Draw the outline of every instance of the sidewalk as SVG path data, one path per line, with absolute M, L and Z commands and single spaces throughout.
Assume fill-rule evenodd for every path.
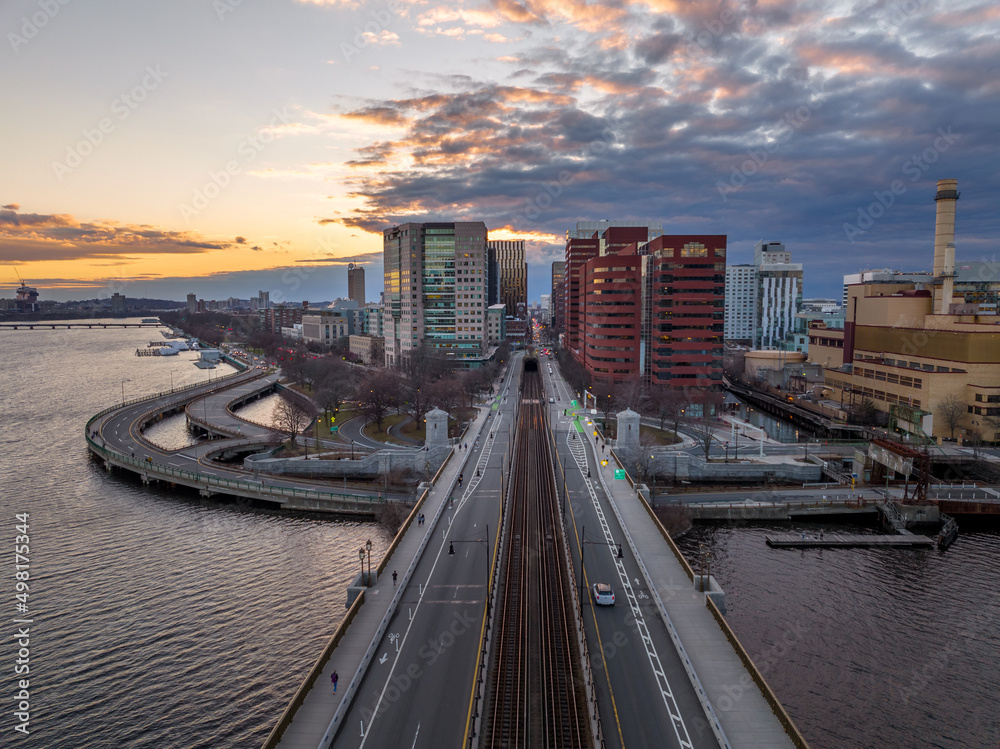
M 276 746 L 283 748 L 314 749 L 321 745 L 328 746 L 336 730 L 330 730 L 335 716 L 340 720 L 347 709 L 338 711 L 346 695 L 353 696 L 364 674 L 365 657 L 369 650 L 382 636 L 380 625 L 396 602 L 397 594 L 404 589 L 427 538 L 435 532 L 438 519 L 468 458 L 478 459 L 479 453 L 471 447 L 460 452 L 457 448 L 418 510 L 430 518 L 423 527 L 412 522 L 383 568 L 383 573 L 365 593 L 365 600 L 342 636 L 312 687 Z M 481 408 L 462 439 L 472 444 L 486 425 L 497 399 L 493 399 Z M 331 675 L 335 668 L 338 672 L 339 682 L 336 695 L 332 691 Z M 398 582 L 394 589 L 392 570 L 398 572 Z
M 644 504 L 627 481 L 614 478 L 615 464 L 612 460 L 603 468 L 598 460 L 598 475 L 608 495 L 649 584 L 655 591 L 669 619 L 668 626 L 679 640 L 713 708 L 731 747 L 769 749 L 795 746 L 752 679 L 740 658 L 706 605 L 705 594 L 695 591 L 692 582 L 645 509 Z M 587 438 L 587 444 L 594 446 L 593 439 Z

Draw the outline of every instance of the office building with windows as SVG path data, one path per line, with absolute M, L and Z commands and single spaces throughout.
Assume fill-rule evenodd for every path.
M 384 270 L 383 325 L 385 337 L 385 362 L 387 366 L 399 366 L 411 350 L 424 346 L 450 359 L 458 360 L 480 358 L 486 351 L 487 268 L 486 225 L 482 222 L 429 222 L 404 224 L 386 229 L 383 234 Z

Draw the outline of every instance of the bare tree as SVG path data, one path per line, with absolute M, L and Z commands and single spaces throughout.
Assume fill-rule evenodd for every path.
M 678 430 L 680 421 L 688 401 L 684 391 L 664 385 L 657 385 L 649 390 L 649 399 L 651 407 L 659 418 L 661 431 L 663 431 L 665 422 L 669 421 L 672 425 L 675 435 Z
M 722 425 L 717 416 L 724 398 L 721 392 L 713 390 L 699 390 L 688 393 L 688 398 L 695 409 L 701 411 L 701 417 L 688 422 L 693 437 L 702 447 L 706 460 L 708 460 L 714 436 L 720 429 Z
M 990 432 L 983 436 L 984 441 L 992 443 L 996 443 L 998 434 L 1000 431 L 1000 408 L 990 407 L 985 409 L 986 413 L 982 421 L 990 428 Z
M 403 365 L 406 376 L 409 381 L 417 383 L 417 387 L 421 387 L 446 375 L 450 368 L 449 363 L 432 349 L 425 346 L 419 346 L 404 356 Z
M 382 428 L 382 423 L 389 411 L 397 400 L 399 380 L 395 373 L 387 369 L 377 369 L 361 384 L 357 393 L 357 399 L 367 420 L 375 423 L 380 432 Z
M 967 407 L 963 399 L 958 396 L 953 394 L 945 397 L 938 404 L 936 411 L 944 424 L 950 431 L 950 438 L 954 440 L 954 435 L 955 429 L 961 426 L 966 416 L 967 411 Z
M 410 380 L 406 380 L 403 386 L 403 398 L 405 405 L 406 411 L 414 420 L 419 425 L 426 413 L 430 410 L 429 389 L 430 385 Z
M 456 378 L 452 377 L 445 377 L 427 386 L 427 398 L 430 403 L 444 411 L 453 415 L 460 401 L 461 395 L 461 390 Z
M 315 401 L 327 412 L 340 410 L 341 405 L 355 394 L 357 387 L 355 369 L 336 356 L 329 356 L 315 361 L 320 364 L 313 373 L 314 393 Z
M 605 422 L 608 420 L 610 413 L 616 406 L 616 400 L 613 396 L 613 384 L 603 380 L 597 380 L 590 390 L 595 398 L 597 408 L 602 412 Z
M 272 420 L 274 430 L 288 438 L 292 448 L 296 447 L 296 437 L 310 422 L 314 415 L 311 405 L 303 398 L 288 394 L 282 391 L 273 411 Z
M 641 379 L 637 378 L 621 383 L 615 387 L 613 393 L 615 404 L 619 409 L 623 408 L 627 408 L 640 413 L 644 410 L 643 406 L 647 394 Z

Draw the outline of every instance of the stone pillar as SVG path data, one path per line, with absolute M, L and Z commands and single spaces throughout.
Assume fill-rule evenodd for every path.
M 449 444 L 448 435 L 448 413 L 440 409 L 436 408 L 426 414 L 426 433 L 425 446 L 430 449 L 441 446 L 446 446 Z
M 640 415 L 629 409 L 617 413 L 617 434 L 616 447 L 621 450 L 637 452 L 639 450 L 640 432 Z

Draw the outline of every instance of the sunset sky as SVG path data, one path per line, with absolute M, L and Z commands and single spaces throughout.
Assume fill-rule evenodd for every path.
M 958 178 L 957 259 L 999 261 L 1000 219 L 1000 9 L 995 2 L 715 2 L 506 0 L 353 2 L 349 0 L 174 0 L 154 3 L 101 0 L 8 0 L 0 6 L 0 84 L 4 101 L 0 127 L 0 297 L 11 297 L 19 274 L 48 300 L 124 295 L 180 299 L 190 290 L 205 298 L 248 297 L 263 288 L 274 298 L 323 300 L 346 295 L 346 263 L 364 263 L 370 301 L 381 291 L 381 229 L 406 220 L 483 220 L 494 238 L 527 238 L 530 301 L 547 292 L 550 262 L 562 258 L 565 230 L 581 219 L 650 219 L 669 233 L 728 234 L 731 263 L 750 262 L 755 240 L 781 241 L 806 268 L 806 296 L 839 295 L 842 274 L 868 268 L 930 269 L 933 245 L 935 181 Z

